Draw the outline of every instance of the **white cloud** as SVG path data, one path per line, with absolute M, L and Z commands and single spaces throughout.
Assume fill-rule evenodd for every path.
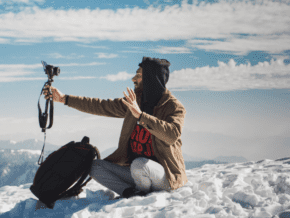
M 13 71 L 0 71 L 0 77 L 1 79 L 5 77 L 9 77 L 22 76 L 34 74 L 36 72 L 31 71 L 17 70 Z
M 0 64 L 0 70 L 9 70 L 24 69 L 36 69 L 42 67 L 42 64 Z
M 86 57 L 83 55 L 78 55 L 75 53 L 71 53 L 73 54 L 67 55 L 65 56 L 58 53 L 52 53 L 47 55 L 49 56 L 49 57 L 57 59 L 61 58 L 68 59 L 76 59 Z
M 11 82 L 28 81 L 32 81 L 39 80 L 46 81 L 47 79 L 47 77 L 13 77 L 9 76 L 1 77 L 0 75 L 0 83 L 3 82 Z M 76 76 L 74 77 L 61 77 L 57 79 L 62 80 L 73 80 L 90 79 L 95 79 L 98 77 L 86 76 Z
M 88 79 L 95 79 L 98 77 L 86 76 L 76 76 L 74 77 L 61 77 L 58 79 L 63 80 L 73 80 Z
M 107 59 L 114 58 L 118 57 L 118 54 L 114 54 L 100 53 L 94 53 L 98 55 L 98 58 L 106 58 Z
M 233 52 L 237 54 L 243 55 L 251 51 L 259 50 L 264 51 L 271 53 L 279 53 L 284 50 L 290 50 L 290 39 L 289 35 L 285 34 L 269 36 L 253 36 L 241 38 L 229 38 L 225 41 L 221 41 L 219 40 L 215 41 L 211 40 L 200 40 L 194 39 L 188 41 L 188 45 L 201 49 L 210 50 L 216 50 L 229 52 Z
M 20 44 L 29 45 L 35 43 L 41 43 L 41 38 L 32 37 L 30 38 L 25 38 L 15 39 L 15 42 Z M 12 42 L 11 39 L 10 42 Z
M 256 65 L 244 64 L 237 65 L 232 58 L 228 63 L 218 62 L 218 67 L 211 67 L 207 66 L 193 69 L 188 69 L 190 68 L 174 71 L 171 75 L 167 87 L 176 90 L 184 90 L 205 89 L 217 91 L 239 90 L 256 89 L 286 89 L 290 88 L 290 65 L 285 65 L 282 59 L 274 60 L 270 62 L 260 62 Z
M 55 66 L 64 67 L 81 66 L 93 66 L 104 65 L 107 63 L 94 62 L 90 62 L 92 63 L 83 63 L 85 64 L 79 63 L 75 63 L 63 64 L 59 64 Z
M 110 49 L 106 46 L 95 46 L 91 45 L 77 44 L 77 46 L 90 48 L 103 49 Z
M 0 38 L 0 44 L 9 44 L 10 43 L 10 39 L 2 38 Z
M 99 77 L 102 79 L 107 79 L 107 80 L 115 82 L 115 81 L 124 80 L 122 81 L 130 79 L 135 75 L 133 74 L 129 74 L 126 72 L 119 72 L 118 74 L 114 75 L 108 75 L 104 77 Z
M 185 47 L 158 47 L 160 48 L 153 49 L 151 50 L 157 53 L 166 54 L 178 54 L 187 53 L 191 53 L 190 49 Z
M 35 72 L 31 70 L 36 69 L 42 67 L 42 65 L 40 64 L 26 64 L 28 65 L 22 64 L 3 64 L 1 65 L 0 66 L 0 82 L 8 82 L 26 80 L 33 80 L 32 78 L 18 77 L 19 76 L 25 76 L 30 75 L 35 73 Z M 38 80 L 41 78 L 36 78 L 34 79 Z
M 42 64 L 3 64 L 1 65 L 0 66 L 0 82 L 9 82 L 28 81 L 41 80 L 46 81 L 48 77 L 31 77 L 30 75 L 34 74 L 37 72 L 31 70 L 38 69 L 38 68 L 42 70 L 43 67 Z M 54 66 L 65 67 L 86 66 L 93 66 L 102 65 L 106 63 L 90 62 L 92 63 L 76 63 L 62 64 L 56 65 L 58 64 L 53 64 Z M 87 76 L 75 76 L 73 77 L 61 77 L 58 79 L 65 80 L 70 80 L 89 79 L 94 79 L 97 77 Z
M 127 53 L 138 53 L 139 54 L 144 52 L 142 51 L 134 51 L 130 50 L 132 51 L 126 50 L 120 52 Z
M 40 80 L 45 81 L 48 79 L 44 77 L 0 77 L 0 83 L 3 82 L 12 82 L 27 81 L 31 81 Z
M 56 41 L 76 41 L 81 42 L 102 40 L 125 41 L 174 40 L 190 40 L 206 38 L 209 39 L 226 39 L 225 42 L 215 42 L 206 46 L 206 49 L 219 49 L 223 48 L 223 43 L 228 50 L 245 52 L 246 49 L 240 45 L 247 40 L 245 48 L 251 49 L 251 44 L 255 43 L 255 49 L 273 52 L 289 49 L 290 9 L 290 5 L 286 2 L 278 2 L 267 0 L 262 2 L 258 1 L 246 1 L 220 0 L 222 1 L 211 3 L 195 3 L 191 5 L 184 2 L 181 6 L 175 5 L 171 6 L 167 6 L 163 9 L 159 8 L 155 8 L 151 6 L 145 9 L 136 7 L 113 10 L 102 10 L 98 8 L 93 10 L 87 9 L 55 10 L 51 8 L 43 9 L 36 7 L 26 9 L 18 13 L 8 13 L 0 15 L 0 37 L 8 37 L 16 42 L 18 40 L 36 40 L 50 38 Z M 248 34 L 252 36 L 240 39 L 238 34 Z M 269 41 L 271 45 L 269 48 L 265 46 Z
M 44 0 L 1 0 L 0 3 L 0 5 L 7 4 L 9 5 L 14 4 L 22 4 L 20 3 L 30 5 L 36 3 L 43 3 L 46 1 Z
M 42 64 L 0 64 L 0 70 L 4 71 L 5 70 L 10 71 L 14 71 L 18 69 L 34 69 L 43 68 Z M 74 66 L 90 66 L 103 65 L 107 63 L 94 62 L 90 62 L 92 63 L 78 63 L 60 64 L 52 64 L 55 66 L 63 66 L 67 67 Z M 1 73 L 0 75 L 1 77 Z

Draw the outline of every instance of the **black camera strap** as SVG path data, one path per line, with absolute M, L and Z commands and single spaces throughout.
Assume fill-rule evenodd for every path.
M 52 127 L 53 123 L 53 99 L 49 97 L 50 98 L 46 100 L 46 104 L 45 111 L 43 114 L 40 105 L 40 98 L 43 93 L 44 88 L 46 85 L 51 86 L 51 84 L 50 82 L 46 82 L 40 94 L 39 100 L 38 101 L 39 119 L 39 124 L 42 129 L 42 132 L 45 132 L 46 129 L 50 129 Z M 48 127 L 46 127 L 48 115 L 48 106 L 50 103 L 50 113 L 49 111 L 50 119 L 49 123 L 50 122 Z M 50 96 L 52 94 L 48 89 L 48 96 Z
M 47 85 L 51 86 L 51 82 L 46 82 L 43 87 L 41 91 L 40 96 L 38 102 L 39 120 L 39 124 L 42 129 L 42 132 L 44 132 L 44 143 L 40 157 L 38 161 L 38 164 L 41 165 L 43 161 L 44 152 L 46 136 L 46 129 L 50 129 L 52 127 L 53 123 L 53 112 L 54 110 L 53 99 L 49 97 L 46 101 L 46 104 L 45 111 L 43 114 L 40 105 L 40 100 L 42 93 L 43 95 L 44 87 Z M 47 127 L 46 128 L 48 116 L 48 109 L 50 103 L 49 120 L 49 126 Z M 48 92 L 48 96 L 52 95 L 51 94 L 49 89 Z M 40 161 L 41 159 L 41 163 Z

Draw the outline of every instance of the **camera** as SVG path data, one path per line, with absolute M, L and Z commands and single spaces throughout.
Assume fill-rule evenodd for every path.
M 60 73 L 60 69 L 59 67 L 55 67 L 52 65 L 46 65 L 48 64 L 44 61 L 40 61 L 42 62 L 45 73 L 46 74 L 47 74 L 49 80 L 53 81 L 53 77 L 56 76 L 58 76 Z

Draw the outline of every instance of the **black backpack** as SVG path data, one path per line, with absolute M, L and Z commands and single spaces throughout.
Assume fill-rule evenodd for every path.
M 49 208 L 53 209 L 55 202 L 56 201 L 62 198 L 68 198 L 66 197 L 76 196 L 82 192 L 82 187 L 86 185 L 92 178 L 90 176 L 84 183 L 84 181 L 89 174 L 91 169 L 92 163 L 95 158 L 100 159 L 100 154 L 97 148 L 89 144 L 89 138 L 85 136 L 82 141 L 76 143 L 73 141 L 63 146 L 49 155 L 45 160 L 40 166 L 35 175 L 33 183 L 30 189 L 33 194 L 42 202 Z M 76 183 L 72 188 L 71 186 L 76 182 Z

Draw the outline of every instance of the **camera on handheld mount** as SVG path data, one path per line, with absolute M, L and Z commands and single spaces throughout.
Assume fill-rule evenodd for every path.
M 52 65 L 46 65 L 48 64 L 44 61 L 40 61 L 42 62 L 45 73 L 45 75 L 46 73 L 50 82 L 53 82 L 53 78 L 54 76 L 58 76 L 60 73 L 60 69 L 59 67 L 55 67 Z
M 50 129 L 52 127 L 53 123 L 53 114 L 54 110 L 53 105 L 53 99 L 54 98 L 50 97 L 52 94 L 49 88 L 48 91 L 48 95 L 49 97 L 47 98 L 46 103 L 45 111 L 43 114 L 40 105 L 40 98 L 43 93 L 44 90 L 47 85 L 50 87 L 52 82 L 53 82 L 53 78 L 54 76 L 58 76 L 60 74 L 60 70 L 59 67 L 55 67 L 52 65 L 46 65 L 48 64 L 44 61 L 41 61 L 44 70 L 48 77 L 48 81 L 46 82 L 45 83 L 41 91 L 40 96 L 38 101 L 39 119 L 39 123 L 40 127 L 44 133 L 44 135 L 45 135 L 43 148 L 39 159 L 38 162 L 38 163 L 40 166 L 43 161 L 43 157 L 45 144 L 46 134 L 46 129 Z M 50 122 L 48 127 L 46 127 L 47 123 L 48 115 L 48 107 L 50 103 L 49 118 Z

